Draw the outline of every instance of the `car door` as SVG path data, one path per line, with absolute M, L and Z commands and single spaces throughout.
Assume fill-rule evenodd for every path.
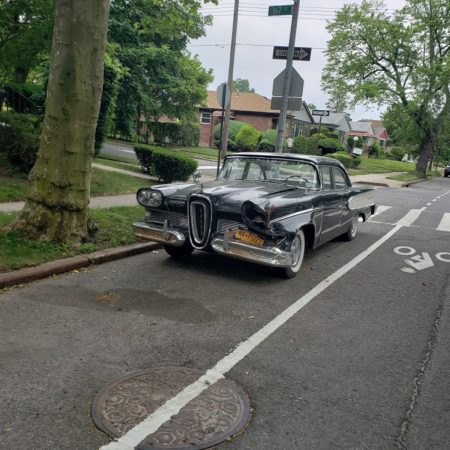
M 341 192 L 336 190 L 334 186 L 333 175 L 333 166 L 324 165 L 320 167 L 320 171 L 322 183 L 322 189 L 320 199 L 321 206 L 323 213 L 322 227 L 319 239 L 319 245 L 337 236 L 340 232 L 342 211 L 344 206 L 344 200 Z
M 332 171 L 334 188 L 336 192 L 341 196 L 342 202 L 342 208 L 340 220 L 340 232 L 348 227 L 353 217 L 352 213 L 348 206 L 348 204 L 351 194 L 351 184 L 346 173 L 341 167 L 333 166 Z

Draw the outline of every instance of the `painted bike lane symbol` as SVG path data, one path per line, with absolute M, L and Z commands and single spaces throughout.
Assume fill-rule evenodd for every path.
M 416 250 L 414 248 L 406 246 L 399 246 L 394 249 L 395 253 L 401 256 L 412 256 L 404 260 L 404 261 L 407 266 L 400 269 L 402 271 L 406 273 L 413 273 L 433 267 L 435 265 L 431 256 L 428 252 L 423 252 L 419 254 L 416 254 Z M 442 262 L 450 263 L 450 252 L 439 252 L 434 255 L 436 259 Z

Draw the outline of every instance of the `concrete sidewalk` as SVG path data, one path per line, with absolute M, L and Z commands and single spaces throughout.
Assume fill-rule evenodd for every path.
M 387 177 L 396 175 L 402 172 L 391 172 L 389 173 L 362 175 L 351 176 L 350 178 L 353 184 L 363 184 L 382 187 L 396 188 L 404 186 L 406 184 L 401 181 L 387 179 Z M 131 194 L 115 195 L 108 196 L 92 197 L 90 200 L 90 208 L 107 208 L 123 206 L 136 206 L 137 204 L 135 192 Z M 9 202 L 7 203 L 0 203 L 0 212 L 10 212 L 19 211 L 24 207 L 24 202 Z M 154 181 L 156 180 L 146 175 L 119 169 L 107 167 L 107 170 L 113 169 L 114 172 L 129 174 Z M 212 181 L 215 178 L 206 176 L 202 176 L 200 182 Z M 107 166 L 105 166 L 98 167 L 102 169 Z

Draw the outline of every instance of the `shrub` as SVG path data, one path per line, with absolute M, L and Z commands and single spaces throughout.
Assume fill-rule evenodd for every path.
M 10 112 L 4 112 L 0 114 L 0 150 L 5 152 L 9 161 L 16 167 L 23 172 L 28 173 L 34 165 L 39 147 L 39 141 L 41 129 L 41 125 L 43 117 L 35 115 Z
M 372 144 L 374 145 L 369 146 L 369 150 L 368 154 L 369 158 L 372 158 L 381 159 L 385 157 L 385 154 L 383 148 L 377 143 Z
M 339 160 L 346 168 L 353 168 L 358 166 L 361 162 L 361 158 L 349 155 L 349 154 L 344 151 L 345 152 L 338 152 L 326 155 L 331 158 Z
M 252 151 L 256 149 L 260 140 L 261 136 L 260 132 L 250 125 L 246 124 L 247 125 L 242 126 L 236 136 L 236 144 L 239 149 L 245 151 Z
M 402 160 L 405 155 L 405 150 L 401 147 L 392 147 L 390 153 L 390 159 L 393 159 L 398 161 L 402 161 Z
M 230 120 L 229 124 L 228 137 L 228 150 L 235 151 L 237 150 L 236 139 L 237 134 L 239 130 L 247 123 L 235 120 Z M 214 142 L 219 149 L 220 145 L 220 123 L 214 127 Z
M 158 147 L 140 145 L 135 146 L 136 155 L 143 169 L 148 173 L 156 176 L 164 182 L 169 183 L 176 181 L 185 181 L 196 171 L 198 164 L 195 160 L 184 155 Z
M 345 150 L 343 146 L 338 140 L 330 138 L 323 138 L 325 139 L 320 139 L 318 143 L 319 148 L 324 149 L 324 154 L 329 153 L 333 153 Z
M 302 154 L 317 155 L 321 155 L 321 151 L 318 147 L 319 140 L 315 137 L 319 135 L 317 133 L 316 135 L 309 137 L 302 136 L 298 136 L 294 138 L 292 152 Z
M 261 135 L 261 139 L 258 145 L 257 150 L 263 152 L 272 152 L 275 150 L 277 137 L 277 130 L 273 129 L 271 129 L 264 131 Z M 285 148 L 286 149 L 288 145 L 286 140 L 283 140 L 283 148 Z

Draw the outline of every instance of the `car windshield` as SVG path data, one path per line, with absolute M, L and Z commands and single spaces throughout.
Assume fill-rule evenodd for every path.
M 218 178 L 220 180 L 246 180 L 268 182 L 285 182 L 294 186 L 308 188 L 319 188 L 319 184 L 317 172 L 313 165 L 303 161 L 280 159 L 271 159 L 241 157 L 243 158 L 227 158 L 221 171 Z

